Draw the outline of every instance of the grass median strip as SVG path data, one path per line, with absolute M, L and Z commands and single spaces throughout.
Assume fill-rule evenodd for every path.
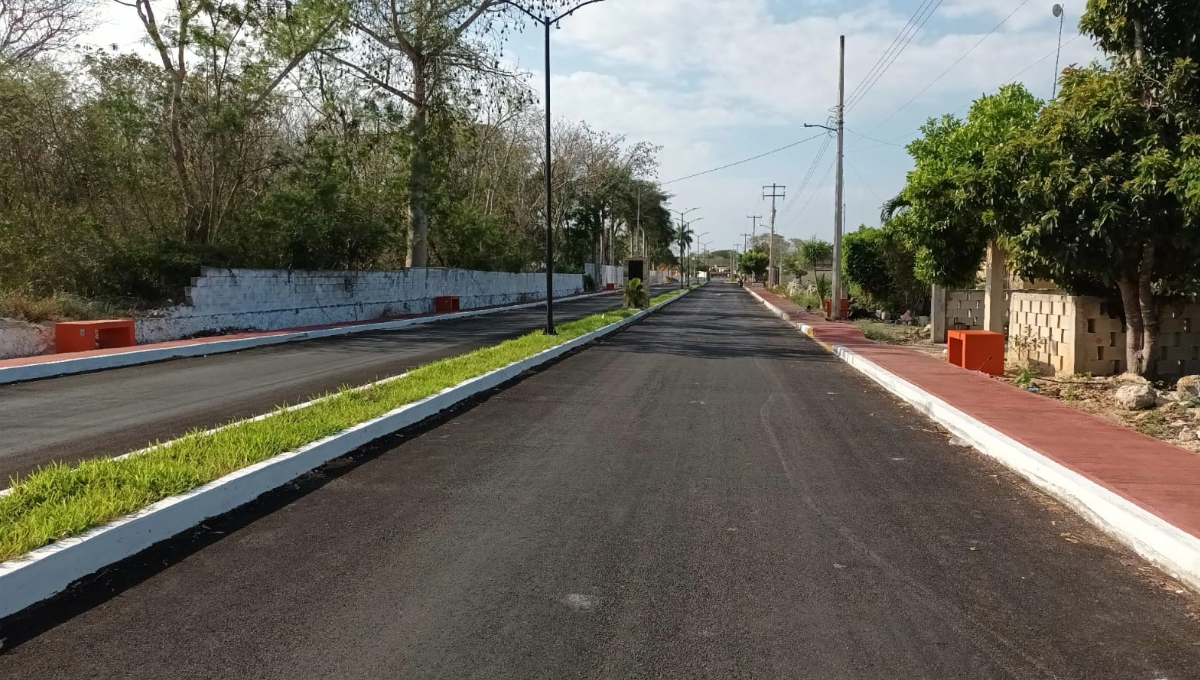
M 345 389 L 300 410 L 278 410 L 265 419 L 237 423 L 215 432 L 193 432 L 173 442 L 171 446 L 157 447 L 124 459 L 98 458 L 74 464 L 52 464 L 13 482 L 9 493 L 0 497 L 0 561 L 11 559 L 58 540 L 76 535 L 144 508 L 160 500 L 189 491 L 235 471 L 333 435 L 468 380 L 526 358 L 631 316 L 634 310 L 614 310 L 559 325 L 557 337 L 537 332 L 414 369 L 402 378 L 358 389 Z M 682 292 L 673 291 L 650 300 L 655 305 Z

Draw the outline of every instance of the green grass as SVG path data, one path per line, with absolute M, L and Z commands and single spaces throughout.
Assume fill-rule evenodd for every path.
M 279 409 L 263 420 L 238 422 L 216 432 L 192 432 L 173 442 L 124 459 L 98 458 L 75 464 L 52 464 L 12 483 L 12 492 L 0 497 L 0 561 L 10 559 L 57 540 L 76 535 L 136 511 L 162 499 L 194 489 L 240 469 L 335 434 L 400 407 L 438 393 L 457 384 L 528 357 L 633 315 L 635 310 L 615 310 L 559 325 L 557 336 L 546 336 L 539 332 L 420 367 L 396 380 L 359 389 L 344 389 L 301 410 Z M 681 293 L 676 290 L 651 299 L 655 305 Z

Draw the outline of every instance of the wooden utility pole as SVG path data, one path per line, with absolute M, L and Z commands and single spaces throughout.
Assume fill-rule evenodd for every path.
M 776 199 L 786 199 L 786 186 L 773 184 L 768 186 L 763 187 L 764 191 L 763 198 L 771 198 L 769 258 L 768 286 L 778 285 L 778 280 L 776 267 L 775 244 Z M 765 192 L 770 189 L 770 194 Z

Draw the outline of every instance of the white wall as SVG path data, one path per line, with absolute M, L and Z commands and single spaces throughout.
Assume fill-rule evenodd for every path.
M 521 303 L 545 298 L 546 274 L 520 274 L 448 269 L 414 269 L 398 271 L 295 271 L 204 268 L 187 292 L 188 304 L 167 309 L 154 316 L 137 319 L 137 342 L 152 343 L 229 330 L 271 330 L 369 320 L 386 317 L 433 312 L 433 297 L 458 295 L 462 309 Z M 583 292 L 581 275 L 555 274 L 555 296 L 567 296 Z
M 604 290 L 607 283 L 612 283 L 618 288 L 623 287 L 625 273 L 623 268 L 619 266 L 605 265 L 600 266 L 597 271 L 596 265 L 591 263 L 585 263 L 584 267 L 585 273 L 592 276 L 599 290 Z
M 0 359 L 34 356 L 53 351 L 54 340 L 53 333 L 53 326 L 48 324 L 31 324 L 10 320 L 0 319 Z

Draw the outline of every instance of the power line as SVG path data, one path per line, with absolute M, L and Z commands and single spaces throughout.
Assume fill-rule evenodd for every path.
M 825 133 L 821 133 L 758 155 L 694 174 L 664 182 L 659 186 L 665 186 L 697 177 L 709 174 L 734 167 L 766 157 L 800 145 L 817 138 Z
M 881 206 L 885 201 L 870 185 L 854 166 L 848 163 L 846 163 L 867 189 L 879 200 Z
M 805 191 L 828 149 L 832 143 L 832 136 L 827 136 L 824 142 L 809 167 L 798 188 L 793 194 L 793 196 L 785 206 L 781 212 L 786 215 Z
M 889 145 L 901 148 L 905 148 L 905 145 L 882 140 L 860 133 L 846 127 L 846 131 L 847 131 L 861 138 L 876 142 L 881 145 Z M 874 149 L 878 147 L 870 147 Z
M 936 0 L 936 3 L 924 17 L 919 26 L 908 37 L 907 41 L 901 46 L 900 50 L 896 52 L 882 70 L 875 74 L 874 79 L 855 97 L 851 97 L 851 101 L 847 106 L 848 110 L 856 107 L 879 81 L 887 71 L 895 62 L 903 51 L 912 41 L 940 6 L 943 0 Z
M 863 86 L 878 70 L 891 54 L 898 44 L 907 36 L 908 32 L 915 24 L 923 10 L 934 0 L 923 0 L 922 4 L 918 7 L 892 42 L 867 73 L 851 92 L 849 98 L 852 102 Z
M 1019 5 L 952 64 L 911 99 L 884 119 L 868 132 L 868 135 L 878 129 L 918 99 L 949 73 L 985 41 L 998 30 L 1014 15 L 1027 4 L 1030 0 L 1022 0 Z
M 904 149 L 908 146 L 896 143 L 920 132 L 922 128 L 915 129 L 896 138 L 891 142 L 887 142 L 846 129 L 856 135 L 879 143 L 871 146 L 850 150 L 851 153 L 856 153 L 873 150 L 885 145 L 900 146 Z M 1056 48 L 1032 63 L 997 87 L 987 92 L 984 96 L 995 94 L 1006 85 L 1016 82 L 1020 77 L 1041 64 L 1058 53 L 1060 48 Z M 968 108 L 974 104 L 974 100 L 972 100 L 950 113 L 955 114 Z M 1063 49 L 1083 36 L 1078 34 L 1062 45 Z
M 802 216 L 815 197 L 828 179 L 836 163 L 836 158 L 829 165 L 825 174 L 820 182 L 809 197 L 809 198 L 799 210 L 797 214 L 797 219 Z

